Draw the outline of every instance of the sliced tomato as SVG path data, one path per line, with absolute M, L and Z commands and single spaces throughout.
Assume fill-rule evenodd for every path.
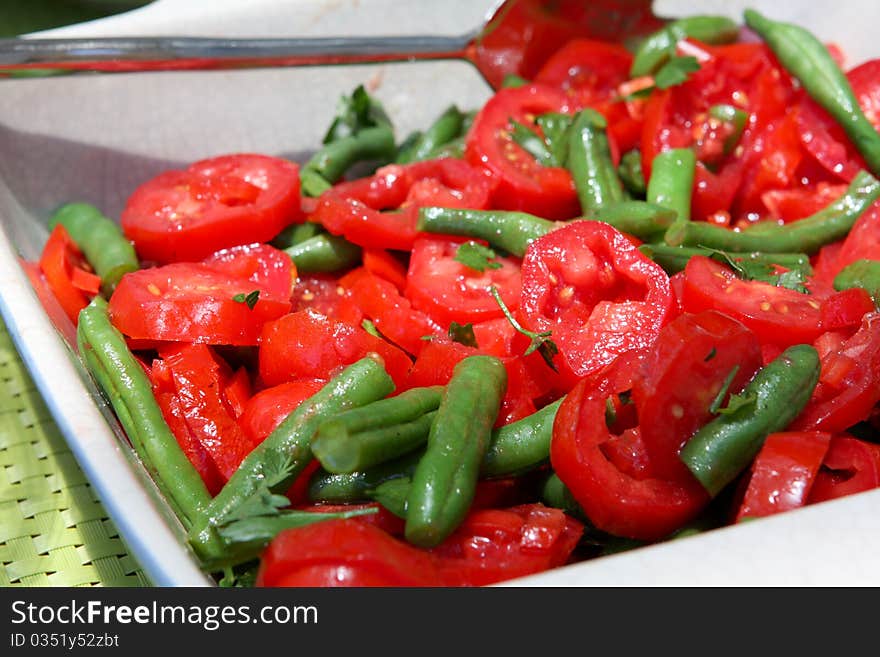
M 349 242 L 370 248 L 385 248 L 401 250 L 410 250 L 417 236 L 416 217 L 410 213 L 398 212 L 379 212 L 354 199 L 325 194 L 319 199 L 315 212 L 310 216 L 310 220 L 320 223 L 332 234 L 344 236 Z
M 695 256 L 689 260 L 685 270 L 685 279 L 683 303 L 686 312 L 698 312 L 713 309 L 737 319 L 755 333 L 762 342 L 785 347 L 797 344 L 811 343 L 824 331 L 821 327 L 821 302 L 810 295 L 758 281 L 744 281 L 738 278 L 731 269 L 705 256 Z
M 812 486 L 829 447 L 832 434 L 820 432 L 784 432 L 768 435 L 751 468 L 745 493 L 736 516 L 737 523 L 745 518 L 763 517 L 804 506 L 807 502 Z
M 363 319 L 363 313 L 352 301 L 345 288 L 337 277 L 329 274 L 309 274 L 299 276 L 292 295 L 292 311 L 311 309 L 323 315 L 354 325 L 360 325 Z
M 672 480 L 650 477 L 637 479 L 616 467 L 604 453 L 602 447 L 611 437 L 605 418 L 607 390 L 598 393 L 587 378 L 574 387 L 561 404 L 554 423 L 550 457 L 553 468 L 571 492 L 594 526 L 611 534 L 642 540 L 657 540 L 665 537 L 695 517 L 708 504 L 708 495 L 696 479 Z M 624 392 L 625 388 L 613 392 Z
M 850 288 L 832 294 L 823 300 L 821 308 L 821 325 L 824 331 L 835 331 L 843 329 L 855 329 L 860 326 L 865 315 L 875 310 L 874 302 L 869 293 L 864 288 Z
M 651 345 L 672 311 L 673 302 L 668 276 L 660 267 L 645 257 L 622 233 L 602 222 L 577 221 L 549 233 L 530 244 L 523 259 L 521 313 L 525 327 L 537 333 L 549 331 L 560 352 L 558 366 L 577 378 L 599 371 L 624 353 L 645 349 Z
M 283 159 L 259 154 L 232 154 L 195 162 L 184 170 L 167 171 L 138 187 L 128 200 L 121 216 L 121 226 L 142 259 L 164 263 L 200 260 L 218 250 L 238 245 L 269 241 L 287 225 L 300 219 L 299 180 L 298 165 Z
M 260 338 L 259 361 L 259 373 L 263 383 L 270 386 L 302 379 L 317 379 L 328 380 L 348 365 L 372 353 L 380 356 L 389 375 L 399 384 L 406 378 L 411 362 L 404 352 L 385 341 L 366 332 L 363 328 L 334 320 L 310 310 L 305 310 L 286 315 L 265 325 Z
M 880 130 L 880 81 L 880 60 L 874 58 L 854 68 L 847 73 L 847 77 L 852 87 L 861 108 L 874 127 Z
M 297 509 L 317 513 L 338 513 L 364 510 L 374 511 L 357 516 L 351 519 L 367 524 L 372 525 L 393 536 L 402 538 L 404 534 L 405 520 L 395 515 L 379 504 L 374 503 L 335 504 L 321 503 L 298 504 Z
M 196 438 L 214 462 L 224 482 L 228 480 L 255 445 L 241 429 L 230 411 L 227 389 L 233 378 L 233 371 L 206 344 L 167 347 L 159 352 L 163 367 L 167 369 L 173 383 L 175 402 L 190 434 Z
M 492 260 L 499 268 L 487 268 L 482 272 L 471 268 L 456 260 L 456 255 L 464 240 L 457 238 L 422 237 L 418 239 L 412 251 L 404 295 L 412 302 L 413 307 L 425 313 L 441 326 L 447 327 L 454 321 L 463 324 L 488 320 L 503 317 L 503 311 L 490 292 L 490 287 L 494 286 L 509 309 L 514 310 L 519 306 L 521 279 L 519 260 L 511 257 L 499 257 Z
M 39 266 L 51 291 L 72 323 L 76 325 L 79 313 L 89 302 L 90 298 L 96 295 L 100 288 L 100 278 L 94 274 L 76 245 L 63 225 L 58 224 L 51 232 L 40 256 Z
M 382 249 L 365 249 L 363 253 L 363 267 L 370 273 L 391 283 L 401 292 L 402 292 L 406 285 L 406 268 L 402 262 L 386 250 Z
M 284 315 L 291 307 L 290 297 L 295 273 L 291 260 L 285 253 L 267 245 L 249 245 L 235 247 L 219 252 L 202 263 L 176 263 L 126 274 L 119 282 L 109 302 L 109 313 L 112 322 L 125 336 L 140 340 L 185 341 L 210 344 L 255 345 L 264 323 Z M 252 308 L 246 297 L 253 293 L 259 293 Z
M 501 209 L 518 210 L 553 219 L 563 219 L 576 216 L 580 209 L 573 181 L 565 168 L 541 166 L 532 156 L 512 140 L 512 119 L 539 132 L 534 118 L 548 112 L 568 112 L 570 100 L 563 91 L 542 85 L 532 85 L 499 90 L 482 108 L 475 119 L 466 141 L 466 158 L 472 165 L 485 167 L 499 182 L 493 196 L 493 205 Z
M 843 184 L 830 184 L 826 182 L 820 182 L 816 185 L 809 187 L 795 187 L 787 189 L 774 189 L 764 192 L 761 196 L 762 202 L 769 212 L 771 217 L 787 223 L 808 217 L 821 210 L 844 194 L 847 186 Z
M 792 430 L 807 431 L 816 430 L 834 433 L 841 432 L 869 417 L 873 408 L 880 399 L 880 313 L 872 312 L 863 317 L 860 329 L 837 349 L 823 349 L 819 382 L 809 403 L 791 425 Z
M 880 446 L 860 440 L 846 434 L 832 436 L 829 448 L 810 493 L 809 503 L 815 503 L 849 495 L 880 487 Z
M 245 433 L 254 444 L 259 444 L 292 412 L 306 399 L 318 392 L 326 382 L 320 379 L 302 379 L 277 385 L 259 392 L 248 400 L 239 419 L 239 423 Z
M 858 218 L 837 252 L 833 265 L 827 273 L 831 280 L 845 267 L 859 260 L 865 259 L 874 260 L 880 260 L 880 202 L 876 202 Z
M 716 311 L 711 310 L 697 314 L 684 314 L 663 327 L 642 367 L 642 376 L 636 380 L 632 393 L 638 413 L 642 441 L 654 476 L 673 479 L 686 477 L 685 467 L 678 457 L 681 448 L 695 432 L 712 418 L 710 407 L 724 384 L 728 383 L 728 394 L 740 391 L 762 365 L 760 345 L 756 336 L 741 323 Z M 732 372 L 733 379 L 726 381 Z
M 863 159 L 853 147 L 843 130 L 825 110 L 810 98 L 805 96 L 793 115 L 796 119 L 799 137 L 806 153 L 834 180 L 850 182 L 865 165 Z

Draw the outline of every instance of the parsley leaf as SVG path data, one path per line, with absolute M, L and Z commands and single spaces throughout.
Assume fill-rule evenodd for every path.
M 536 159 L 541 164 L 545 166 L 557 166 L 556 159 L 543 138 L 526 126 L 515 120 L 511 119 L 510 122 L 512 126 L 511 135 L 513 141 L 519 145 Z
M 523 355 L 529 355 L 537 350 L 545 362 L 554 372 L 559 372 L 553 360 L 559 352 L 557 345 L 549 338 L 553 332 L 549 331 L 538 333 L 532 332 L 522 327 L 513 316 L 504 302 L 495 286 L 490 286 L 489 291 L 500 307 L 505 316 L 517 332 L 521 333 L 530 339 L 530 344 Z
M 768 283 L 772 285 L 797 291 L 806 294 L 810 294 L 805 284 L 809 272 L 804 268 L 798 267 L 777 273 L 777 266 L 765 261 L 751 260 L 748 254 L 734 254 L 708 247 L 698 246 L 710 253 L 710 257 L 731 267 L 739 278 L 748 281 L 758 281 Z
M 252 311 L 259 299 L 260 294 L 260 290 L 255 290 L 247 294 L 240 293 L 233 296 L 233 301 L 240 303 L 245 303 Z
M 801 269 L 792 269 L 776 276 L 775 286 L 798 291 L 802 293 L 809 294 L 809 290 L 805 287 L 806 277 L 805 272 Z
M 715 357 L 717 353 L 717 349 L 713 346 L 709 353 L 707 355 L 704 359 L 704 362 L 707 362 L 711 360 Z
M 448 334 L 451 339 L 466 346 L 477 348 L 478 346 L 474 332 L 472 323 L 468 323 L 463 325 L 456 322 L 452 321 L 448 330 Z
M 657 72 L 654 77 L 655 86 L 659 89 L 666 89 L 683 83 L 687 81 L 691 73 L 700 70 L 700 65 L 696 58 L 692 56 L 677 56 L 669 59 Z
M 729 399 L 728 403 L 726 407 L 718 410 L 718 413 L 726 415 L 734 413 L 742 408 L 756 403 L 758 397 L 753 393 L 745 395 L 743 394 L 732 394 Z
M 469 241 L 461 244 L 458 248 L 454 257 L 454 260 L 476 271 L 483 272 L 487 269 L 498 269 L 502 267 L 501 263 L 491 260 L 496 257 L 495 251 L 490 248 L 473 241 Z
M 709 410 L 711 413 L 715 414 L 719 413 L 719 410 L 724 399 L 728 392 L 730 386 L 739 369 L 739 365 L 735 365 L 728 374 L 722 384 L 722 386 L 710 405 Z
M 350 96 L 341 97 L 337 113 L 323 140 L 324 145 L 355 134 L 363 129 L 391 123 L 380 103 L 366 92 L 364 87 L 360 84 Z
M 361 324 L 363 329 L 368 333 L 373 336 L 381 339 L 383 337 L 375 325 L 372 321 L 368 319 L 364 319 Z

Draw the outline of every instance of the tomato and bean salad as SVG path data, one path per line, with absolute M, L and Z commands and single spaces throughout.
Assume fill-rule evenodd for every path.
M 451 106 L 423 130 L 399 140 L 380 102 L 360 87 L 344 99 L 316 154 L 303 163 L 258 153 L 225 154 L 162 173 L 133 190 L 117 223 L 86 203 L 69 203 L 55 213 L 35 277 L 76 327 L 78 353 L 109 401 L 132 445 L 186 528 L 192 550 L 221 584 L 273 586 L 478 586 L 880 487 L 880 59 L 845 71 L 841 52 L 802 29 L 747 10 L 744 27 L 724 17 L 696 16 L 669 23 L 633 48 L 575 38 L 528 72 L 510 71 L 483 107 L 468 112 Z

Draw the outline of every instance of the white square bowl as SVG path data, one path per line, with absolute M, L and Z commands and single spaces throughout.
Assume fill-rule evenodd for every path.
M 158 172 L 221 153 L 260 151 L 302 161 L 318 144 L 339 98 L 361 83 L 372 85 L 390 113 L 400 136 L 427 123 L 453 102 L 464 108 L 479 107 L 491 93 L 475 71 L 462 61 L 351 67 L 94 75 L 0 81 L 0 310 L 23 357 L 61 429 L 135 557 L 156 585 L 212 585 L 184 541 L 184 531 L 130 448 L 113 415 L 65 339 L 65 331 L 56 329 L 37 299 L 19 262 L 36 260 L 47 235 L 46 220 L 56 206 L 77 199 L 95 204 L 109 216 L 117 216 L 134 187 Z M 880 585 L 880 489 L 772 517 L 574 565 L 509 583 L 515 585 L 562 586 L 700 585 Z M 491 2 L 473 3 L 412 3 L 406 16 L 389 17 L 390 0 L 338 3 L 315 0 L 247 3 L 250 22 L 241 13 L 242 3 L 217 3 L 228 10 L 209 14 L 190 2 L 160 0 L 155 6 L 123 16 L 54 32 L 73 36 L 179 32 L 179 11 L 204 12 L 197 33 L 232 36 L 279 33 L 279 11 L 287 16 L 286 35 L 327 35 L 340 25 L 349 34 L 357 24 L 359 33 L 392 34 L 442 31 L 450 35 L 470 27 Z M 860 0 L 839 3 L 831 16 L 816 3 L 728 2 L 700 2 L 699 12 L 719 11 L 736 16 L 745 5 L 763 8 L 773 17 L 799 21 L 826 39 L 842 44 L 854 63 L 878 54 L 866 30 L 880 22 L 880 5 Z M 689 4 L 669 1 L 657 4 L 663 15 L 684 15 Z M 459 4 L 471 23 L 443 22 Z M 853 30 L 865 25 L 864 38 Z

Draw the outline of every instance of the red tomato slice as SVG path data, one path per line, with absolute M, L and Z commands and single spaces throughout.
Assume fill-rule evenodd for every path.
M 761 196 L 762 203 L 768 209 L 770 216 L 786 223 L 808 217 L 822 209 L 839 198 L 845 193 L 847 186 L 843 184 L 838 185 L 821 182 L 813 187 L 798 187 L 787 189 L 775 189 L 764 192 Z
M 223 251 L 200 263 L 176 263 L 126 274 L 119 282 L 109 302 L 109 312 L 112 323 L 126 336 L 141 340 L 185 341 L 210 344 L 255 345 L 264 323 L 287 313 L 291 307 L 290 296 L 295 271 L 289 257 L 284 253 L 267 245 L 237 246 Z M 256 291 L 260 292 L 253 309 L 244 301 L 235 300 Z
M 668 479 L 686 478 L 686 468 L 678 457 L 681 448 L 694 433 L 712 418 L 710 407 L 729 374 L 737 367 L 736 373 L 728 388 L 729 393 L 739 392 L 762 365 L 760 345 L 755 335 L 739 322 L 716 311 L 682 315 L 663 328 L 642 367 L 642 376 L 635 381 L 633 397 L 638 413 L 642 439 L 650 464 L 650 472 L 655 476 Z
M 806 505 L 813 483 L 828 450 L 832 434 L 820 432 L 785 432 L 768 435 L 752 466 L 745 495 L 736 516 L 737 522 L 745 518 L 764 517 Z
M 880 260 L 880 203 L 875 203 L 859 217 L 837 252 L 833 265 L 826 274 L 831 280 L 845 267 L 861 259 Z
M 381 357 L 386 370 L 398 385 L 404 380 L 412 362 L 400 349 L 368 333 L 362 328 L 334 320 L 310 310 L 305 310 L 286 315 L 265 325 L 260 337 L 259 370 L 261 381 L 270 386 L 302 379 L 330 379 L 345 367 L 372 353 Z
M 730 316 L 741 322 L 755 333 L 762 342 L 785 347 L 797 344 L 811 343 L 824 331 L 821 327 L 821 302 L 812 296 L 759 281 L 745 281 L 738 279 L 731 269 L 704 256 L 695 256 L 689 260 L 686 267 L 683 304 L 686 311 L 694 313 L 713 309 Z
M 880 446 L 856 439 L 846 434 L 833 436 L 826 456 L 810 492 L 809 503 L 820 502 L 880 487 Z
M 880 60 L 874 59 L 861 64 L 848 72 L 847 77 L 859 102 L 861 108 L 874 127 L 880 130 Z
M 708 504 L 708 495 L 696 479 L 677 481 L 654 478 L 636 479 L 615 467 L 604 454 L 601 446 L 612 437 L 605 423 L 605 394 L 595 395 L 588 379 L 584 379 L 566 396 L 557 413 L 554 423 L 550 457 L 553 468 L 571 492 L 593 525 L 599 529 L 615 535 L 643 540 L 657 540 L 665 537 L 695 517 Z
M 607 224 L 591 221 L 577 221 L 533 241 L 528 248 L 523 261 L 521 312 L 525 326 L 535 332 L 551 331 L 551 338 L 560 350 L 559 366 L 577 377 L 584 377 L 607 366 L 622 354 L 645 349 L 652 344 L 671 312 L 673 302 L 668 276 L 660 267 L 648 259 L 621 233 Z
M 354 325 L 360 325 L 363 319 L 363 314 L 352 302 L 346 293 L 346 289 L 335 276 L 327 274 L 310 274 L 299 276 L 292 295 L 292 312 L 311 309 L 323 315 Z
M 463 241 L 457 238 L 432 238 L 424 237 L 418 239 L 414 246 L 407 276 L 407 284 L 404 294 L 412 302 L 413 307 L 425 313 L 442 326 L 447 327 L 453 321 L 463 324 L 503 317 L 503 311 L 488 290 L 492 285 L 497 289 L 507 307 L 513 311 L 520 305 L 521 278 L 519 261 L 511 257 L 494 257 L 493 262 L 502 266 L 496 269 L 487 268 L 482 272 L 470 268 L 454 259 Z
M 563 168 L 542 166 L 528 153 L 512 140 L 510 131 L 512 119 L 536 131 L 535 117 L 550 112 L 568 112 L 570 100 L 563 91 L 542 85 L 527 85 L 520 87 L 500 90 L 486 103 L 475 118 L 466 143 L 466 158 L 472 165 L 485 167 L 498 181 L 498 186 L 493 195 L 494 206 L 501 209 L 518 210 L 553 219 L 563 219 L 576 216 L 580 210 L 574 183 L 568 171 Z
M 862 288 L 850 288 L 832 294 L 823 300 L 821 308 L 821 325 L 824 331 L 835 331 L 845 329 L 855 329 L 859 327 L 865 315 L 874 311 L 875 307 L 873 300 L 868 292 Z
M 864 316 L 860 329 L 836 350 L 828 351 L 822 359 L 819 383 L 810 402 L 790 426 L 791 430 L 805 431 L 818 430 L 834 433 L 843 431 L 869 417 L 872 409 L 880 399 L 880 313 L 872 312 Z
M 129 199 L 121 216 L 121 225 L 126 237 L 132 240 L 141 259 L 163 263 L 200 260 L 218 250 L 238 245 L 269 241 L 286 226 L 300 218 L 298 165 L 282 159 L 258 154 L 233 154 L 195 162 L 185 170 L 167 171 L 138 187 Z
M 632 55 L 621 45 L 607 42 L 584 39 L 574 39 L 565 44 L 550 57 L 533 80 L 538 83 L 560 88 L 570 96 L 578 107 L 592 107 L 610 101 L 617 96 L 617 87 L 629 78 L 629 72 L 632 62 Z
M 41 254 L 39 266 L 51 291 L 72 323 L 76 325 L 79 313 L 89 302 L 91 296 L 96 295 L 100 288 L 100 278 L 87 269 L 88 266 L 80 250 L 70 237 L 65 227 L 59 224 L 52 230 Z
M 394 256 L 384 249 L 366 249 L 363 253 L 363 265 L 366 270 L 378 277 L 390 282 L 401 292 L 402 292 L 406 284 L 406 267 Z
M 239 423 L 245 433 L 255 445 L 260 443 L 292 412 L 306 399 L 318 392 L 326 382 L 320 379 L 304 379 L 281 384 L 261 391 L 248 400 L 239 419 Z
M 797 108 L 795 114 L 799 138 L 806 152 L 835 180 L 851 182 L 860 169 L 865 167 L 864 161 L 851 145 L 843 130 L 825 110 L 809 97 L 805 97 Z

